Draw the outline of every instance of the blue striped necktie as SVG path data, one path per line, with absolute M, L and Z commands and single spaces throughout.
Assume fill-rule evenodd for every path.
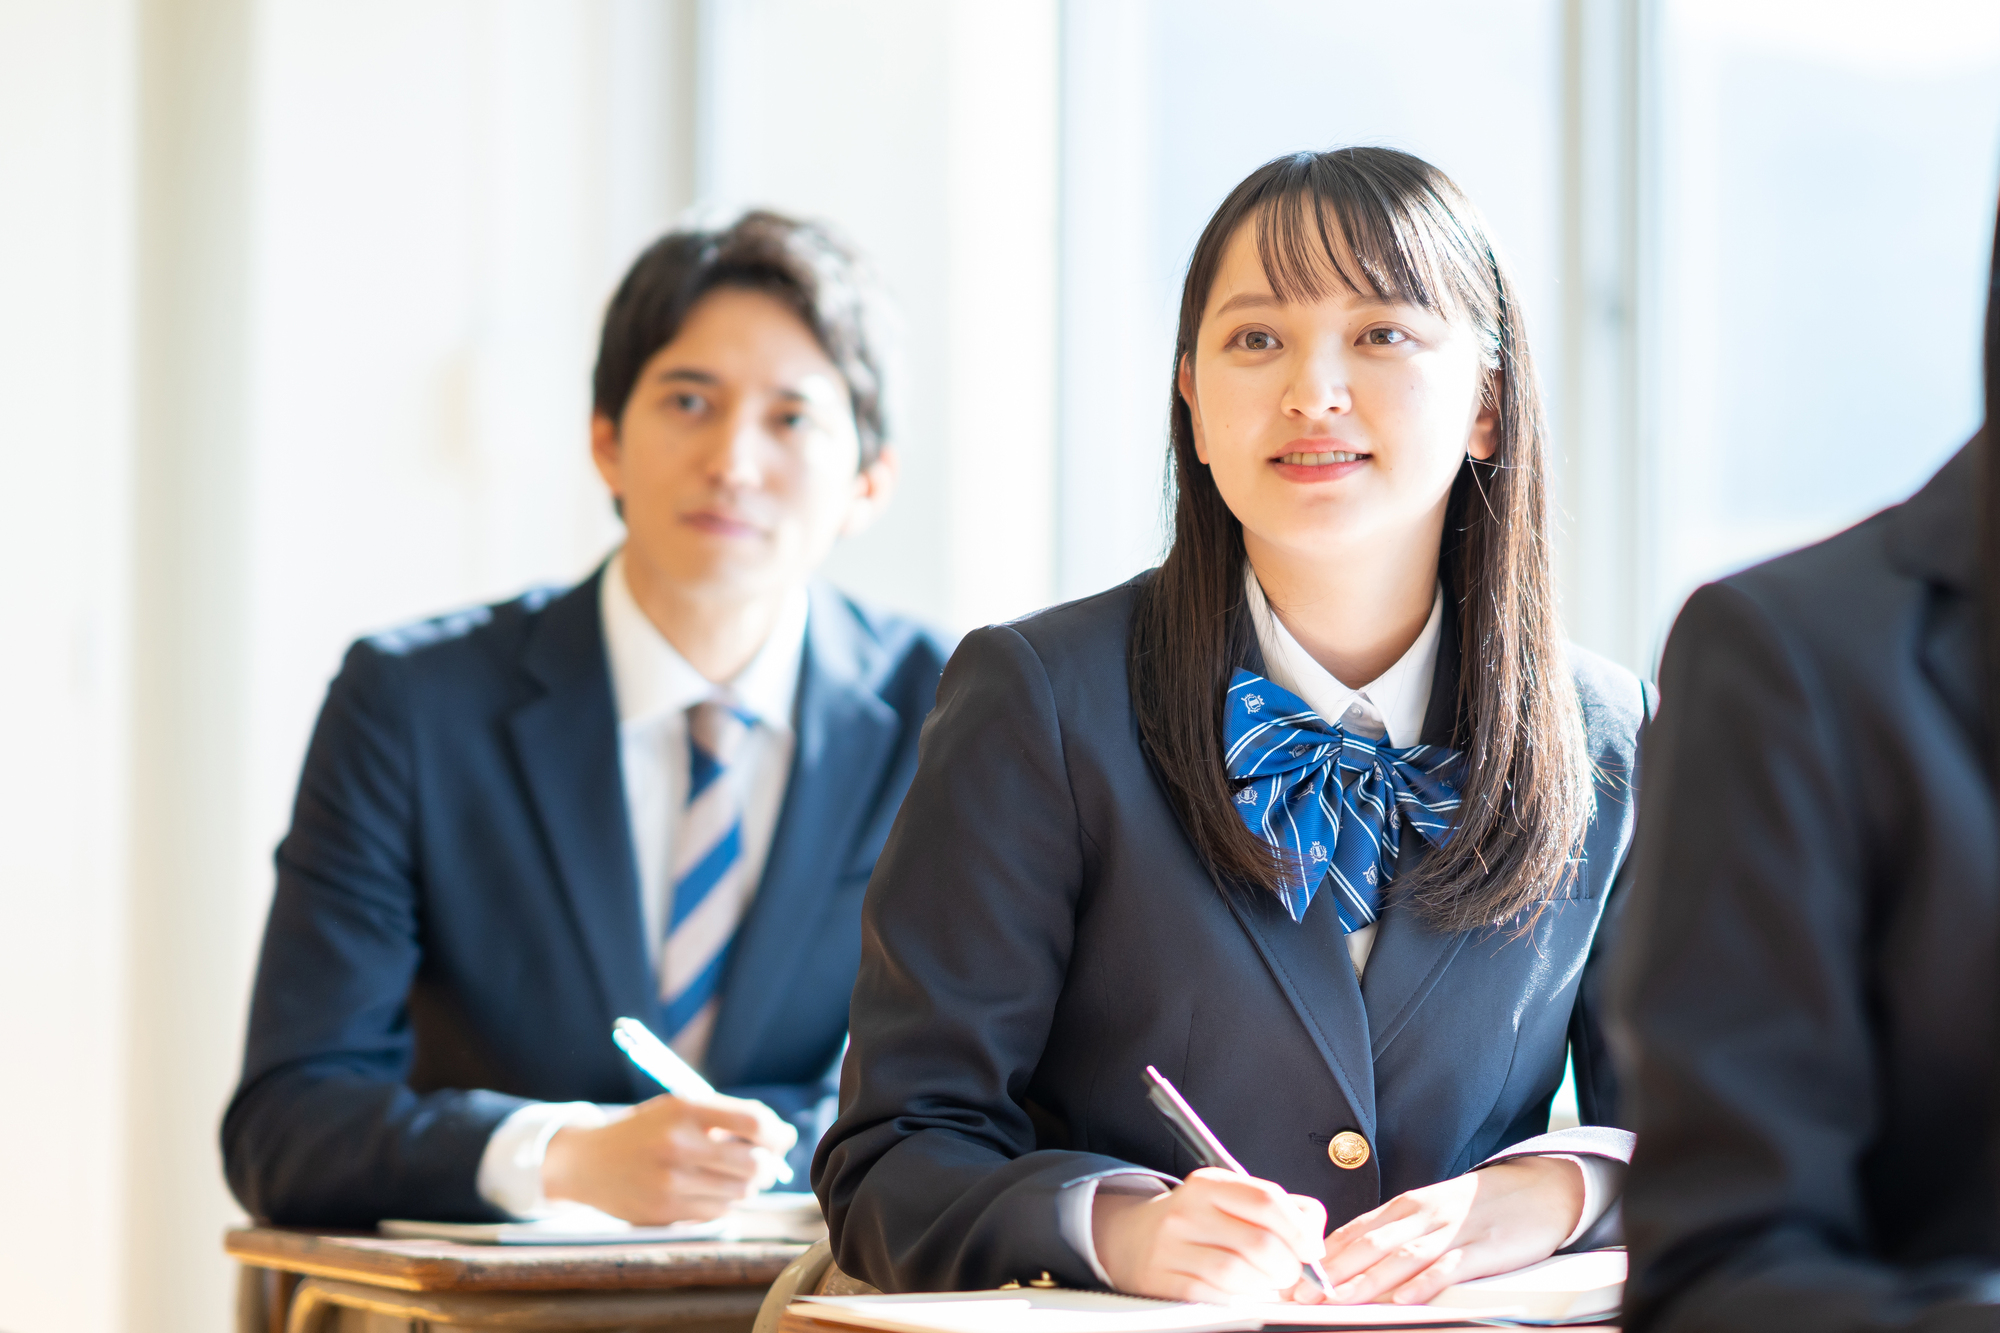
M 692 1064 L 700 1066 L 714 1021 L 719 988 L 735 934 L 754 888 L 745 872 L 740 791 L 727 772 L 756 718 L 725 701 L 706 701 L 688 709 L 690 777 L 687 800 L 673 844 L 673 892 L 660 971 L 661 995 L 668 1044 Z
M 1226 772 L 1237 784 L 1236 809 L 1248 828 L 1290 856 L 1294 875 L 1281 894 L 1288 913 L 1298 922 L 1321 885 L 1332 884 L 1342 931 L 1351 933 L 1373 922 L 1379 914 L 1382 892 L 1394 874 L 1405 822 L 1435 847 L 1445 843 L 1459 802 L 1460 753 L 1441 747 L 1419 745 L 1398 749 L 1321 719 L 1300 698 L 1260 676 L 1239 668 L 1229 686 L 1225 710 Z

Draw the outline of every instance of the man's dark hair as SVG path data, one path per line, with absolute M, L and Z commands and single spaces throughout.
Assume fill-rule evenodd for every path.
M 681 230 L 664 235 L 639 256 L 623 279 L 607 310 L 593 379 L 594 411 L 618 423 L 646 363 L 678 334 L 690 311 L 705 295 L 722 287 L 764 292 L 793 309 L 846 380 L 858 431 L 862 467 L 874 462 L 888 434 L 882 386 L 889 338 L 889 305 L 878 280 L 856 251 L 826 225 L 759 210 L 748 212 L 721 230 Z

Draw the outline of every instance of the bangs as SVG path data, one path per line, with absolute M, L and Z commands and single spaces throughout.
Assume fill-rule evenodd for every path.
M 1445 197 L 1450 184 L 1418 175 L 1360 169 L 1351 161 L 1336 167 L 1317 154 L 1301 154 L 1275 173 L 1252 208 L 1260 263 L 1275 295 L 1288 303 L 1318 302 L 1340 288 L 1355 295 L 1418 306 L 1441 317 L 1466 316 L 1491 343 L 1497 339 L 1497 311 L 1492 300 L 1494 261 L 1489 248 L 1469 244 L 1470 237 L 1484 238 L 1484 227 L 1464 199 Z

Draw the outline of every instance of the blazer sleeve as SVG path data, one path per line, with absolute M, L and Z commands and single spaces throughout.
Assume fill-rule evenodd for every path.
M 1625 1125 L 1607 1032 L 1607 983 L 1624 906 L 1629 898 L 1634 859 L 1629 850 L 1608 884 L 1606 907 L 1583 967 L 1569 1025 L 1569 1045 L 1580 1123 L 1574 1127 L 1544 1133 L 1516 1143 L 1481 1162 L 1481 1167 L 1516 1157 L 1556 1154 L 1598 1158 L 1617 1165 L 1609 1172 L 1608 1181 L 1622 1188 L 1624 1171 L 1634 1153 L 1635 1137 Z M 1658 705 L 1658 691 L 1641 681 L 1639 723 L 1635 736 L 1632 762 L 1619 772 L 1601 764 L 1597 782 L 1619 798 L 1616 806 L 1628 819 L 1637 795 L 1636 768 Z M 1581 1250 L 1624 1244 L 1621 1199 L 1615 1196 L 1565 1250 Z
M 1609 1038 L 1610 981 L 1632 889 L 1637 857 L 1632 841 L 1628 839 L 1624 858 L 1613 875 L 1602 917 L 1585 962 L 1570 1023 L 1569 1042 L 1581 1130 L 1597 1127 L 1631 1128 L 1631 1117 L 1622 1103 L 1619 1080 Z M 1640 780 L 1659 705 L 1659 692 L 1643 680 L 1640 684 L 1640 716 L 1630 763 L 1623 772 L 1608 771 L 1601 765 L 1597 780 L 1601 786 L 1622 788 L 1619 806 L 1627 818 L 1636 819 Z M 1630 1161 L 1632 1136 L 1625 1134 L 1623 1160 Z
M 1627 1290 L 1626 1329 L 1731 1331 L 1991 1329 L 2000 1276 L 1988 1263 L 1950 1274 L 1896 1268 L 1868 1259 L 1869 1227 L 1857 1181 L 1871 1133 L 1877 1071 L 1869 1009 L 1866 853 L 1837 738 L 1845 722 L 1779 624 L 1742 589 L 1714 584 L 1696 593 L 1678 619 L 1662 662 L 1663 710 L 1647 760 L 1633 890 L 1613 991 L 1626 1085 L 1633 1098 L 1639 1136 L 1623 1202 L 1634 1270 Z
M 840 1268 L 889 1291 L 976 1289 L 1050 1272 L 1063 1286 L 1101 1286 L 1084 1259 L 1060 1238 L 1057 1195 L 1063 1185 L 1133 1166 L 1104 1155 L 1038 1148 L 1028 1092 L 1068 970 L 1085 871 L 1084 834 L 1070 788 L 1053 694 L 1040 659 L 1019 632 L 1001 625 L 973 633 L 950 660 L 921 742 L 919 768 L 873 875 L 864 905 L 862 957 L 850 1012 L 851 1046 L 842 1072 L 840 1116 L 819 1147 L 812 1173 Z
M 222 1145 L 229 1186 L 250 1214 L 275 1223 L 363 1227 L 392 1216 L 485 1220 L 499 1215 L 477 1195 L 479 1158 L 492 1131 L 525 1100 L 481 1089 L 415 1093 L 405 1082 L 415 1048 L 405 1001 L 421 961 L 415 740 L 394 656 L 364 643 L 354 646 L 332 685 L 310 744 L 290 830 L 277 851 L 277 881 L 253 991 L 242 1079 L 222 1122 Z

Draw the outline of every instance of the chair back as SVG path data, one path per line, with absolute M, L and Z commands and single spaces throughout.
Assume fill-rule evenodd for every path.
M 843 1273 L 834 1262 L 829 1242 L 821 1241 L 813 1245 L 784 1269 L 765 1294 L 751 1333 L 776 1333 L 784 1310 L 796 1297 L 808 1295 L 880 1295 L 879 1289 Z

